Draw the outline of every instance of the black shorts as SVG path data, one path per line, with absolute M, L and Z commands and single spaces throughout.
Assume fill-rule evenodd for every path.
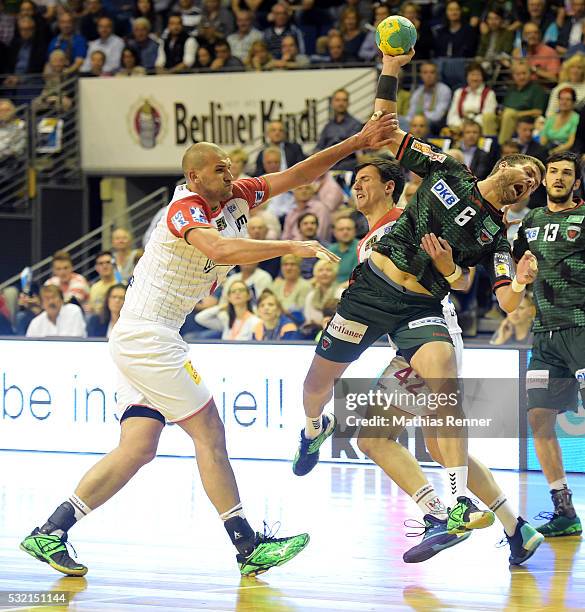
M 426 343 L 437 341 L 452 343 L 448 328 L 444 318 L 442 304 L 437 298 L 402 290 L 383 275 L 369 259 L 355 269 L 350 286 L 343 294 L 335 315 L 322 335 L 316 350 L 317 354 L 330 361 L 344 363 L 355 361 L 368 347 L 385 334 L 389 335 L 402 354 L 408 361 L 420 346 Z
M 579 390 L 585 403 L 585 327 L 576 327 L 549 332 L 541 332 L 534 335 L 532 354 L 527 373 L 526 385 L 528 396 L 528 409 L 535 408 L 549 408 L 558 412 L 577 411 Z

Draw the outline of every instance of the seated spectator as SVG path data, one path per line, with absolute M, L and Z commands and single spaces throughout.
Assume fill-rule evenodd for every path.
M 177 13 L 181 15 L 183 26 L 186 32 L 190 35 L 195 35 L 202 17 L 201 8 L 195 0 L 177 0 L 177 2 L 172 6 L 171 13 Z
M 149 21 L 144 16 L 134 20 L 132 27 L 132 36 L 128 41 L 128 46 L 136 50 L 140 57 L 140 62 L 146 71 L 154 70 L 159 53 L 159 42 L 150 35 L 151 25 Z
M 338 267 L 335 263 L 324 260 L 320 260 L 314 265 L 313 287 L 307 295 L 303 312 L 305 321 L 302 330 L 305 334 L 308 328 L 321 328 L 324 315 L 323 312 L 323 306 L 332 299 L 339 298 L 338 294 L 340 289 L 339 285 L 336 280 Z
M 212 62 L 210 68 L 213 70 L 220 71 L 226 69 L 243 69 L 244 67 L 242 62 L 231 54 L 231 50 L 227 41 L 223 40 L 220 40 L 215 43 L 214 48 L 215 58 Z
M 504 20 L 504 12 L 502 8 L 498 7 L 492 7 L 488 9 L 485 21 L 485 27 L 481 34 L 477 54 L 476 61 L 483 62 L 482 67 L 491 74 L 493 70 L 494 63 L 504 55 L 510 55 L 513 50 L 515 36 L 514 31 L 510 30 Z
M 17 34 L 14 38 L 8 52 L 8 72 L 12 74 L 4 80 L 5 87 L 13 87 L 28 74 L 38 74 L 42 72 L 45 64 L 47 49 L 47 42 L 38 36 L 36 22 L 30 17 L 20 17 L 17 22 Z
M 482 126 L 485 135 L 496 135 L 496 117 L 497 101 L 494 91 L 485 84 L 485 74 L 480 64 L 472 63 L 466 67 L 466 75 L 467 85 L 455 91 L 447 117 L 447 125 L 451 130 L 456 131 L 461 130 L 464 119 L 472 119 Z
M 89 313 L 100 314 L 104 303 L 105 297 L 110 288 L 117 284 L 114 273 L 114 263 L 113 256 L 111 251 L 103 251 L 96 257 L 95 264 L 95 270 L 100 278 L 91 285 L 86 310 Z
M 299 239 L 302 241 L 318 240 L 319 220 L 315 213 L 311 212 L 304 212 L 297 218 L 297 226 L 300 234 Z M 318 259 L 316 256 L 311 258 L 303 258 L 301 262 L 301 276 L 306 279 L 311 279 L 313 275 L 313 270 Z
M 7 13 L 5 9 L 5 4 L 4 0 L 0 0 L 0 44 L 4 45 L 7 47 L 11 44 L 15 31 L 15 19 L 14 15 Z
M 271 9 L 272 24 L 263 31 L 263 37 L 269 52 L 275 59 L 281 59 L 282 49 L 282 40 L 284 36 L 291 35 L 296 38 L 298 50 L 304 55 L 305 51 L 304 39 L 302 32 L 292 23 L 291 16 L 291 9 L 287 3 L 278 1 Z
M 227 294 L 228 303 L 216 305 L 199 312 L 195 316 L 195 322 L 206 328 L 222 331 L 222 340 L 252 340 L 254 336 L 254 330 L 260 322 L 259 318 L 253 314 L 253 309 L 250 292 L 246 284 L 242 280 L 232 283 Z
M 263 33 L 253 27 L 253 23 L 254 17 L 251 11 L 239 11 L 236 15 L 237 30 L 228 36 L 227 40 L 232 51 L 233 56 L 245 62 L 251 47 L 252 43 L 263 39 Z
M 314 182 L 316 189 L 317 196 L 323 205 L 324 204 L 330 212 L 336 212 L 343 203 L 345 199 L 345 195 L 343 190 L 339 183 L 335 180 L 330 172 L 326 172 Z
M 228 276 L 222 288 L 222 292 L 219 302 L 221 304 L 227 303 L 227 297 L 229 294 L 229 289 L 234 282 L 243 281 L 250 291 L 250 300 L 253 306 L 256 306 L 258 297 L 271 285 L 273 278 L 270 274 L 260 267 L 257 262 L 252 264 L 243 264 L 237 267 L 239 271 Z
M 277 218 L 262 207 L 256 207 L 250 211 L 251 216 L 248 221 L 247 227 L 248 233 L 248 238 L 256 240 L 279 240 L 281 228 Z M 280 271 L 280 258 L 277 257 L 259 262 L 258 267 L 268 272 L 273 279 L 279 275 Z M 278 230 L 271 230 L 275 224 Z
M 498 140 L 500 144 L 510 139 L 514 133 L 515 126 L 519 118 L 528 117 L 535 118 L 543 114 L 547 99 L 547 93 L 540 84 L 530 79 L 530 66 L 524 61 L 520 60 L 513 63 L 512 68 L 513 83 L 508 89 L 503 101 L 503 107 Z
M 93 41 L 99 38 L 98 27 L 98 22 L 101 17 L 111 17 L 108 11 L 103 7 L 101 0 L 87 0 L 85 7 L 85 12 L 80 21 L 80 34 L 84 37 L 86 41 Z
M 545 149 L 537 142 L 533 139 L 534 121 L 531 117 L 522 117 L 518 119 L 516 126 L 516 141 L 518 142 L 520 150 L 519 152 L 523 154 L 535 157 L 543 162 L 546 160 L 547 154 Z
M 166 35 L 158 46 L 158 55 L 156 61 L 156 66 L 157 72 L 164 73 L 173 73 L 182 72 L 192 67 L 195 62 L 195 58 L 197 49 L 197 44 L 195 39 L 187 34 L 184 28 L 180 14 L 171 14 L 168 19 Z
M 276 147 L 280 149 L 281 155 L 280 161 L 281 163 L 279 170 L 284 170 L 305 159 L 305 156 L 301 147 L 298 143 L 287 141 L 284 125 L 281 121 L 272 121 L 267 125 L 266 132 L 267 147 Z M 259 176 L 268 172 L 265 167 L 264 162 L 264 151 L 267 149 L 262 149 L 258 154 L 256 161 L 255 176 Z
M 410 123 L 415 115 L 425 115 L 430 124 L 430 130 L 432 134 L 438 134 L 441 128 L 443 127 L 450 104 L 452 95 L 451 89 L 445 84 L 438 80 L 438 70 L 435 63 L 428 61 L 420 63 L 419 74 L 422 84 L 415 89 L 410 98 L 406 117 L 406 121 Z
M 287 192 L 270 198 L 267 205 L 267 209 L 279 219 L 283 219 L 294 207 L 294 197 L 292 192 Z M 262 164 L 264 168 L 264 174 L 269 174 L 281 171 L 283 158 L 280 147 L 270 146 L 262 151 Z
M 121 55 L 125 45 L 122 39 L 113 33 L 113 22 L 111 18 L 107 17 L 100 17 L 97 22 L 97 27 L 99 38 L 89 43 L 87 56 L 81 70 L 87 73 L 91 72 L 95 75 L 98 64 L 96 62 L 92 67 L 92 61 L 91 57 L 94 51 L 100 51 L 105 55 L 105 60 L 102 71 L 111 75 L 120 67 Z
M 397 208 L 404 209 L 419 188 L 422 182 L 422 178 L 418 175 L 412 172 L 408 172 L 408 178 L 401 195 L 396 205 Z M 452 149 L 446 152 L 450 154 L 462 163 L 466 163 L 464 161 L 463 153 L 458 149 Z
M 163 30 L 163 21 L 161 15 L 157 14 L 153 5 L 153 0 L 137 0 L 136 3 L 132 19 L 131 18 L 132 24 L 138 18 L 146 18 L 149 22 L 151 26 L 151 30 L 154 35 L 160 36 Z
M 73 17 L 70 13 L 62 12 L 58 18 L 58 26 L 59 34 L 51 40 L 48 49 L 49 54 L 58 49 L 64 52 L 67 60 L 65 74 L 69 73 L 78 72 L 83 64 L 86 56 L 88 47 L 85 38 L 79 34 L 75 33 L 74 26 L 75 26 Z
M 282 234 L 282 240 L 301 240 L 301 233 L 298 227 L 298 221 L 301 216 L 308 212 L 312 213 L 317 217 L 319 229 L 317 233 L 317 239 L 323 243 L 329 242 L 331 238 L 331 220 L 329 210 L 315 196 L 315 188 L 311 185 L 304 185 L 293 190 L 293 194 L 295 203 L 295 207 L 286 214 Z
M 8 195 L 4 192 L 5 186 L 14 181 L 14 173 L 25 164 L 26 146 L 27 142 L 26 137 L 26 126 L 25 122 L 16 116 L 16 109 L 14 105 L 10 100 L 0 98 L 0 192 L 4 196 Z
M 426 116 L 423 114 L 418 114 L 413 116 L 408 128 L 408 132 L 409 132 L 418 139 L 425 141 L 429 135 L 429 125 Z
M 315 344 L 319 342 L 323 333 L 336 313 L 338 304 L 339 304 L 339 299 L 332 299 L 325 303 L 322 310 L 323 314 L 322 324 L 321 328 L 317 333 L 314 339 Z
M 301 258 L 294 255 L 285 255 L 280 258 L 281 277 L 276 278 L 270 287 L 270 289 L 282 305 L 285 310 L 292 313 L 300 311 L 304 308 L 305 299 L 311 288 L 310 282 L 301 277 Z
M 520 153 L 520 147 L 519 143 L 515 140 L 508 140 L 501 145 L 500 149 L 500 153 L 501 157 L 510 155 Z
M 282 306 L 276 297 L 270 290 L 266 290 L 260 295 L 257 306 L 257 314 L 260 320 L 255 329 L 253 339 L 257 341 L 297 340 L 302 338 L 297 326 L 291 317 L 283 310 Z
M 245 169 L 249 159 L 247 152 L 241 148 L 235 148 L 229 152 L 229 157 L 231 161 L 231 172 L 235 180 L 242 178 L 250 178 L 248 174 L 246 174 Z
M 337 276 L 336 281 L 341 284 L 348 281 L 354 268 L 358 265 L 357 251 L 358 241 L 356 237 L 356 225 L 354 220 L 346 214 L 339 212 L 335 220 L 333 226 L 333 234 L 336 241 L 329 246 L 329 250 L 341 258 L 338 264 Z
M 135 264 L 141 254 L 141 249 L 132 249 L 132 236 L 130 232 L 123 228 L 117 228 L 112 233 L 111 239 L 115 265 L 115 272 L 118 282 L 122 282 L 127 283 L 133 273 Z
M 435 57 L 440 58 L 470 58 L 476 56 L 477 40 L 477 30 L 463 21 L 463 15 L 460 3 L 456 0 L 452 0 L 446 3 L 445 11 L 446 23 L 433 29 L 434 46 Z
M 351 62 L 352 58 L 345 52 L 344 41 L 341 35 L 333 31 L 324 40 L 325 48 L 325 52 L 311 57 L 312 63 L 319 63 L 342 64 Z M 320 44 L 318 40 L 317 51 L 319 52 Z
M 269 65 L 273 58 L 269 52 L 266 43 L 262 40 L 252 42 L 246 60 L 244 63 L 247 69 L 251 70 L 260 71 L 269 69 Z
M 27 292 L 21 291 L 18 300 L 18 310 L 15 317 L 15 334 L 19 336 L 25 336 L 29 325 L 32 320 L 42 312 L 41 302 L 38 285 L 35 282 Z
M 585 55 L 585 22 L 582 27 L 582 32 L 581 41 L 576 44 L 571 46 L 564 55 L 565 61 L 573 57 L 578 54 Z
M 295 37 L 291 35 L 288 35 L 282 38 L 281 49 L 281 59 L 273 59 L 269 64 L 269 69 L 297 69 L 307 67 L 310 63 L 309 59 L 306 55 L 300 54 Z
M 326 123 L 322 130 L 315 148 L 316 151 L 322 150 L 339 143 L 360 131 L 362 127 L 362 123 L 348 112 L 349 104 L 349 93 L 344 89 L 338 89 L 333 94 L 331 100 L 331 108 L 333 112 L 333 118 Z M 352 170 L 357 162 L 357 158 L 354 153 L 334 165 L 331 170 Z
M 35 338 L 52 337 L 87 337 L 86 325 L 82 310 L 78 305 L 71 303 L 65 305 L 62 291 L 56 285 L 44 285 L 39 292 L 43 311 L 31 321 L 26 332 L 26 336 Z
M 523 7 L 519 6 L 515 3 L 511 3 L 504 0 L 488 0 L 485 10 L 482 17 L 484 20 L 480 25 L 480 29 L 482 33 L 487 33 L 488 26 L 485 22 L 488 12 L 495 10 L 501 12 L 504 23 L 510 31 L 515 32 L 522 26 L 522 23 L 520 11 Z
M 479 141 L 482 135 L 481 127 L 477 122 L 467 119 L 463 123 L 462 139 L 459 143 L 459 149 L 463 152 L 464 162 L 474 175 L 481 180 L 485 179 L 490 174 L 492 167 L 491 160 L 489 154 L 479 148 Z
M 561 56 L 565 55 L 569 48 L 580 43 L 582 39 L 582 34 L 585 23 L 585 0 L 571 0 L 572 15 L 565 16 L 564 22 L 558 32 L 558 36 L 556 42 L 556 51 Z
M 73 102 L 74 89 L 72 85 L 65 87 L 64 83 L 65 79 L 65 73 L 68 61 L 65 53 L 60 49 L 56 49 L 49 55 L 49 61 L 45 69 L 44 77 L 45 79 L 45 86 L 39 96 L 32 101 L 33 108 L 38 111 L 42 109 L 51 109 L 57 112 L 65 112 L 71 109 Z
M 373 24 L 366 26 L 366 35 L 358 52 L 358 59 L 368 62 L 375 61 L 381 57 L 381 53 L 376 43 L 376 29 L 379 23 L 391 15 L 391 8 L 387 5 L 382 3 L 374 5 L 373 16 Z
M 88 72 L 82 71 L 80 76 L 89 77 L 102 77 L 111 76 L 110 73 L 105 72 L 104 68 L 106 63 L 106 56 L 104 52 L 100 50 L 95 50 L 90 53 L 89 56 L 90 63 Z
M 579 114 L 574 110 L 576 99 L 576 93 L 570 86 L 560 90 L 558 94 L 559 104 L 559 110 L 557 114 L 548 118 L 540 134 L 540 144 L 545 147 L 550 155 L 570 150 L 574 146 L 577 129 L 579 122 Z
M 102 308 L 90 317 L 87 323 L 87 337 L 100 337 L 109 338 L 112 329 L 120 317 L 120 312 L 124 304 L 126 291 L 126 286 L 122 284 L 114 284 L 109 287 L 105 293 Z
M 354 6 L 346 6 L 341 13 L 339 21 L 339 30 L 344 42 L 344 52 L 350 61 L 358 61 L 358 54 L 366 36 L 365 30 L 361 27 L 359 14 L 357 10 Z
M 556 83 L 557 81 L 560 69 L 560 59 L 556 51 L 543 42 L 540 29 L 533 23 L 526 23 L 523 28 L 523 44 L 522 49 L 515 48 L 513 52 L 513 57 L 518 58 L 525 57 L 531 70 L 532 79 L 548 83 Z
M 225 38 L 235 30 L 234 19 L 232 12 L 227 8 L 221 6 L 221 0 L 203 0 L 202 5 L 201 20 L 199 23 L 199 34 L 204 30 L 209 30 L 208 34 L 211 34 L 217 38 Z
M 121 59 L 121 66 L 114 76 L 119 77 L 142 76 L 146 74 L 145 68 L 140 65 L 140 57 L 136 50 L 130 47 L 125 47 L 122 52 Z
M 32 0 L 21 0 L 19 9 L 17 15 L 17 21 L 22 17 L 27 17 L 32 18 L 35 23 L 35 36 L 47 46 L 53 35 L 51 24 L 43 15 L 43 10 Z M 18 34 L 18 30 L 15 34 L 15 39 Z
M 196 52 L 196 58 L 194 68 L 199 69 L 210 69 L 211 65 L 213 61 L 214 57 L 210 51 L 207 47 L 200 46 Z
M 45 282 L 45 286 L 54 285 L 59 288 L 66 302 L 74 301 L 82 308 L 89 298 L 89 285 L 85 277 L 80 274 L 74 272 L 71 257 L 67 251 L 56 251 L 53 256 L 52 261 L 52 269 L 53 275 Z
M 559 110 L 559 101 L 558 94 L 563 88 L 570 87 L 576 92 L 576 103 L 578 107 L 582 106 L 585 99 L 585 55 L 578 54 L 563 62 L 560 72 L 559 79 L 559 84 L 554 87 L 550 93 L 548 105 L 546 111 L 546 117 L 554 116 Z
M 547 45 L 552 44 L 551 49 L 555 46 L 557 41 L 559 32 L 554 13 L 547 5 L 547 0 L 526 0 L 526 17 L 522 20 L 537 27 L 542 36 L 542 40 Z
M 407 1 L 401 5 L 400 14 L 411 21 L 415 27 L 417 32 L 416 55 L 418 60 L 428 60 L 431 56 L 433 49 L 433 33 L 426 20 L 421 19 L 421 5 L 417 2 L 411 2 Z
M 518 344 L 526 346 L 531 346 L 533 341 L 532 326 L 536 313 L 536 311 L 532 297 L 529 293 L 526 293 L 517 309 L 507 315 L 501 322 L 499 327 L 490 340 L 490 344 L 498 346 L 512 344 Z

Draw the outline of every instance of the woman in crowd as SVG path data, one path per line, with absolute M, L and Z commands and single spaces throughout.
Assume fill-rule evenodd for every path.
M 233 176 L 234 180 L 242 178 L 249 178 L 249 175 L 245 173 L 245 168 L 248 161 L 249 157 L 245 150 L 241 148 L 235 148 L 229 152 L 229 157 L 232 163 L 231 168 L 231 172 Z
M 203 46 L 199 46 L 196 53 L 196 58 L 195 63 L 193 67 L 197 69 L 209 69 L 214 59 L 214 58 L 210 51 L 207 47 Z
M 579 122 L 579 114 L 574 110 L 576 99 L 576 94 L 574 89 L 570 87 L 565 87 L 558 92 L 559 108 L 558 113 L 548 118 L 545 123 L 540 135 L 540 144 L 546 148 L 550 155 L 570 150 L 573 146 L 577 129 Z
M 109 288 L 105 296 L 103 308 L 101 313 L 92 315 L 89 319 L 87 325 L 87 333 L 88 337 L 102 337 L 109 338 L 111 330 L 119 318 L 121 310 L 125 300 L 126 288 L 125 284 L 115 284 Z
M 339 22 L 340 28 L 340 32 L 344 42 L 344 49 L 346 56 L 352 61 L 357 61 L 360 48 L 366 36 L 366 32 L 360 27 L 360 17 L 357 9 L 353 6 L 348 6 L 341 13 Z
M 132 22 L 133 23 L 135 19 L 142 17 L 147 18 L 151 26 L 151 33 L 159 37 L 163 29 L 162 17 L 155 12 L 152 0 L 137 0 L 133 15 Z
M 550 93 L 548 106 L 546 112 L 546 117 L 550 117 L 559 112 L 559 92 L 568 87 L 572 88 L 576 94 L 576 106 L 581 105 L 585 99 L 585 56 L 578 54 L 563 62 L 559 77 L 559 84 L 554 87 Z
M 531 294 L 526 293 L 517 309 L 510 313 L 502 321 L 489 343 L 496 346 L 511 344 L 532 345 L 533 337 L 531 331 L 536 312 L 533 300 Z
M 286 255 L 281 257 L 281 277 L 276 278 L 271 285 L 270 289 L 282 305 L 284 309 L 292 313 L 303 311 L 306 297 L 311 289 L 311 283 L 301 277 L 301 259 L 294 255 Z
M 339 297 L 338 293 L 340 289 L 339 285 L 336 281 L 338 267 L 335 263 L 323 260 L 318 260 L 315 265 L 313 271 L 313 288 L 306 296 L 304 309 L 305 327 L 309 327 L 321 328 L 324 316 L 323 312 L 323 308 L 326 303 L 331 300 Z
M 115 75 L 118 77 L 141 76 L 146 74 L 145 69 L 140 64 L 140 58 L 136 50 L 130 47 L 125 47 L 122 52 L 121 59 L 121 66 Z
M 252 311 L 251 293 L 244 281 L 234 281 L 228 289 L 228 304 L 219 304 L 203 310 L 195 315 L 195 320 L 199 325 L 222 332 L 221 339 L 226 340 L 253 340 L 254 331 L 260 320 Z
M 257 313 L 260 319 L 254 330 L 254 339 L 258 341 L 266 341 L 289 340 L 301 339 L 302 337 L 298 332 L 298 328 L 288 313 L 285 313 L 280 302 L 271 291 L 265 290 L 261 295 L 258 301 L 257 308 Z
M 116 273 L 119 281 L 127 283 L 132 275 L 136 263 L 141 253 L 141 249 L 132 249 L 132 237 L 129 231 L 123 228 L 116 228 L 112 234 L 112 249 L 114 256 L 116 267 Z
M 252 70 L 259 71 L 268 69 L 269 65 L 273 58 L 269 52 L 268 47 L 263 40 L 258 40 L 253 42 L 248 53 L 248 55 L 244 63 L 247 69 Z

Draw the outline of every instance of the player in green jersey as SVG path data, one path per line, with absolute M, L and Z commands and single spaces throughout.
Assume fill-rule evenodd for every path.
M 433 391 L 439 393 L 458 393 L 456 365 L 453 347 L 442 313 L 441 300 L 461 278 L 462 268 L 483 264 L 489 271 L 499 304 L 507 313 L 515 310 L 523 298 L 525 285 L 534 281 L 533 257 L 527 252 L 519 262 L 515 278 L 513 261 L 505 235 L 502 208 L 525 198 L 535 191 L 544 177 L 544 166 L 537 159 L 523 155 L 510 156 L 499 161 L 488 179 L 479 182 L 464 165 L 433 147 L 397 129 L 389 148 L 403 166 L 423 177 L 423 183 L 390 233 L 379 239 L 369 260 L 357 267 L 349 287 L 344 293 L 336 314 L 323 334 L 304 384 L 304 406 L 307 420 L 292 468 L 297 475 L 307 474 L 318 461 L 319 447 L 333 431 L 335 423 L 332 415 L 321 416 L 324 405 L 331 399 L 334 382 L 361 353 L 383 334 L 388 333 L 402 354 Z M 452 523 L 485 526 L 493 521 L 493 514 L 480 511 L 467 496 L 467 437 L 465 428 L 453 428 L 448 426 L 436 428 L 436 435 L 426 443 L 433 457 L 446 467 L 452 501 L 450 519 Z M 379 114 L 396 112 L 396 78 L 401 66 L 410 61 L 411 56 L 385 57 L 375 107 Z M 430 233 L 450 243 L 455 266 L 449 270 L 436 266 L 421 244 Z M 524 561 L 536 548 L 543 538 L 520 518 L 514 534 L 507 534 Z M 437 417 L 462 416 L 461 406 L 439 406 Z M 388 96 L 388 81 L 394 88 Z
M 535 450 L 549 486 L 555 512 L 540 514 L 549 521 L 537 528 L 541 533 L 550 537 L 582 534 L 582 527 L 572 503 L 572 493 L 568 486 L 561 450 L 555 430 L 557 415 L 567 411 L 576 411 L 579 389 L 585 402 L 585 201 L 575 199 L 575 191 L 580 187 L 581 164 L 577 155 L 569 152 L 552 155 L 546 162 L 545 186 L 547 193 L 547 206 L 531 210 L 523 220 L 514 244 L 514 255 L 520 257 L 529 249 L 537 257 L 539 272 L 533 286 L 537 314 L 534 326 L 534 343 L 526 381 L 528 396 L 529 421 L 534 433 Z

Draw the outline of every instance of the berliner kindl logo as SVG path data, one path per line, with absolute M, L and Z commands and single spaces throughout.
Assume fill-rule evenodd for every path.
M 153 149 L 160 141 L 164 132 L 164 118 L 162 112 L 152 98 L 143 98 L 132 107 L 129 118 L 132 136 L 142 148 L 149 149 Z

